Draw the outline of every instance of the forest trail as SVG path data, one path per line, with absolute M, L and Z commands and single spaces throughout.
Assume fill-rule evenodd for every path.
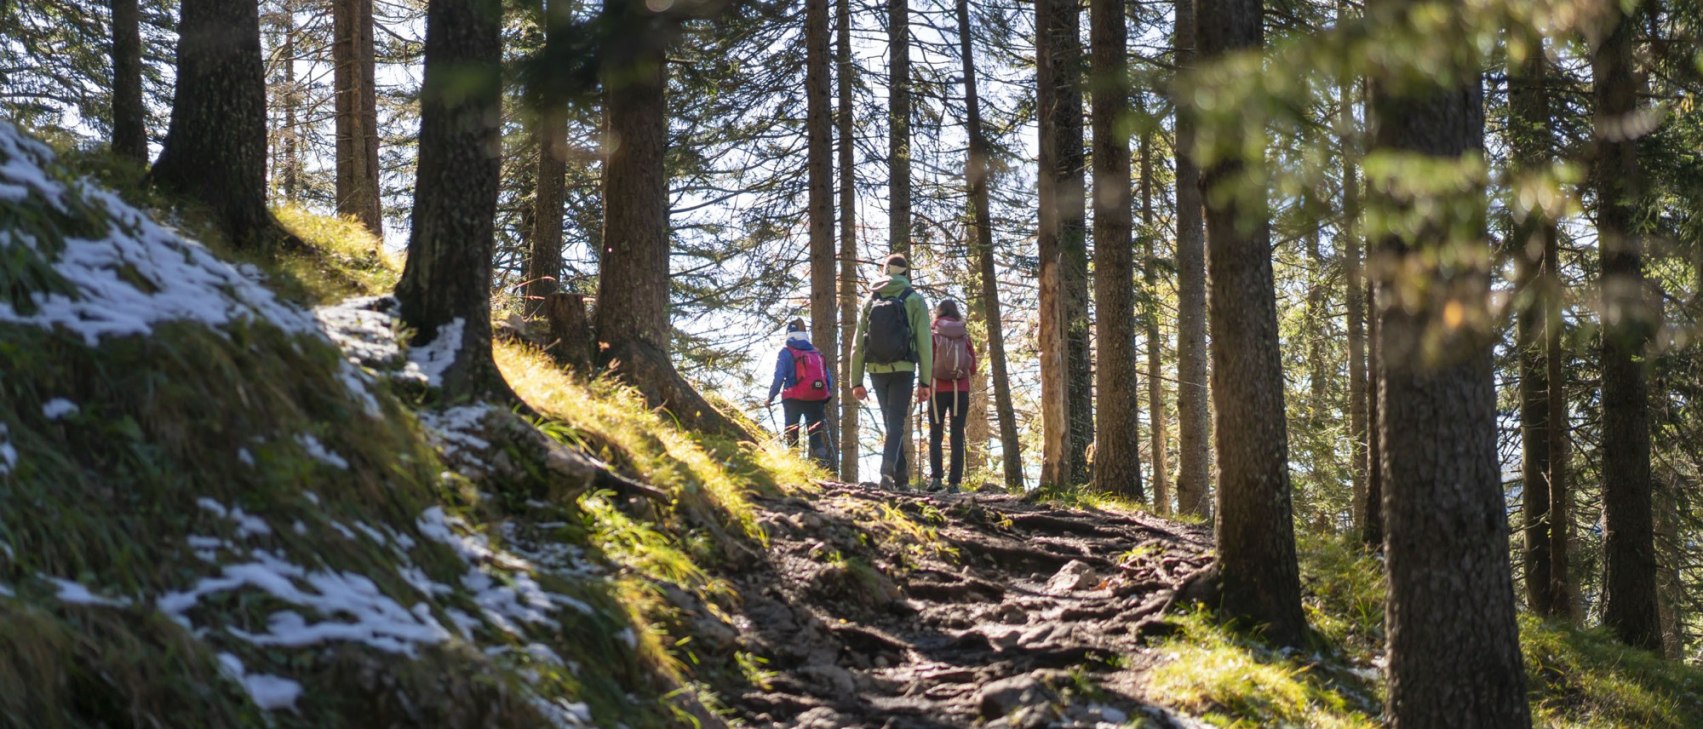
M 724 698 L 752 726 L 823 727 L 1084 727 L 1129 725 L 1196 726 L 1194 722 L 1141 700 L 1141 674 L 1158 659 L 1144 641 L 1169 630 L 1163 618 L 1167 608 L 1211 586 L 1209 530 L 1142 514 L 1061 508 L 1006 494 L 931 495 L 887 492 L 848 484 L 823 483 L 819 495 L 758 500 L 771 549 L 734 581 L 743 598 L 743 615 L 734 619 L 749 652 L 768 657 L 766 686 Z

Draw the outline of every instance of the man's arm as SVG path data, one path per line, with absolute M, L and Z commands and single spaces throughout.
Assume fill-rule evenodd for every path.
M 771 403 L 782 390 L 786 377 L 793 367 L 791 353 L 783 347 L 777 358 L 775 370 L 768 398 Z
M 909 301 L 908 311 L 914 340 L 914 350 L 917 355 L 917 386 L 922 387 L 930 386 L 933 369 L 933 337 L 927 303 L 920 294 L 913 294 Z
M 865 341 L 867 332 L 870 307 L 869 302 L 866 301 L 861 310 L 853 343 L 853 352 L 850 384 L 854 388 L 863 386 L 865 370 Z

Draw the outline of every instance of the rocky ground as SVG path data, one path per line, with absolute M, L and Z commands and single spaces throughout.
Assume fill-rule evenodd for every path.
M 1200 597 L 1213 586 L 1207 530 L 1141 514 L 1059 508 L 1004 494 L 927 495 L 890 493 L 848 484 L 821 484 L 821 494 L 760 502 L 771 547 L 735 579 L 743 610 L 729 624 L 713 621 L 698 632 L 748 654 L 754 680 L 746 690 L 728 698 L 737 717 L 754 726 L 822 727 L 1107 726 L 1191 726 L 1195 723 L 1142 701 L 1142 673 L 1159 658 L 1145 643 L 1166 632 L 1165 611 L 1174 604 Z

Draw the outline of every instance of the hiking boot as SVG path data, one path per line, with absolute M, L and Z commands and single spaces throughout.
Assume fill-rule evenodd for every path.
M 940 492 L 943 488 L 943 483 L 941 478 L 937 477 L 930 478 L 928 489 L 929 492 Z
M 960 493 L 960 487 L 958 483 L 947 484 L 946 493 L 951 494 L 956 494 Z
M 888 491 L 896 490 L 894 481 L 891 476 L 883 475 L 880 480 L 880 489 Z

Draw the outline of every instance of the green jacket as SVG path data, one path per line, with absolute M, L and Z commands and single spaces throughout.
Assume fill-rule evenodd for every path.
M 914 291 L 905 300 L 917 361 L 890 364 L 868 363 L 867 371 L 873 373 L 920 371 L 926 376 L 933 371 L 932 337 L 928 307 L 921 294 Z M 850 383 L 855 387 L 863 386 L 866 368 L 865 357 L 865 341 L 868 331 L 870 311 L 874 302 L 872 296 L 863 304 L 854 341 L 852 367 Z M 876 283 L 873 290 L 886 297 L 896 296 L 911 285 L 905 276 L 895 275 Z M 919 380 L 918 385 L 927 385 L 929 380 Z

